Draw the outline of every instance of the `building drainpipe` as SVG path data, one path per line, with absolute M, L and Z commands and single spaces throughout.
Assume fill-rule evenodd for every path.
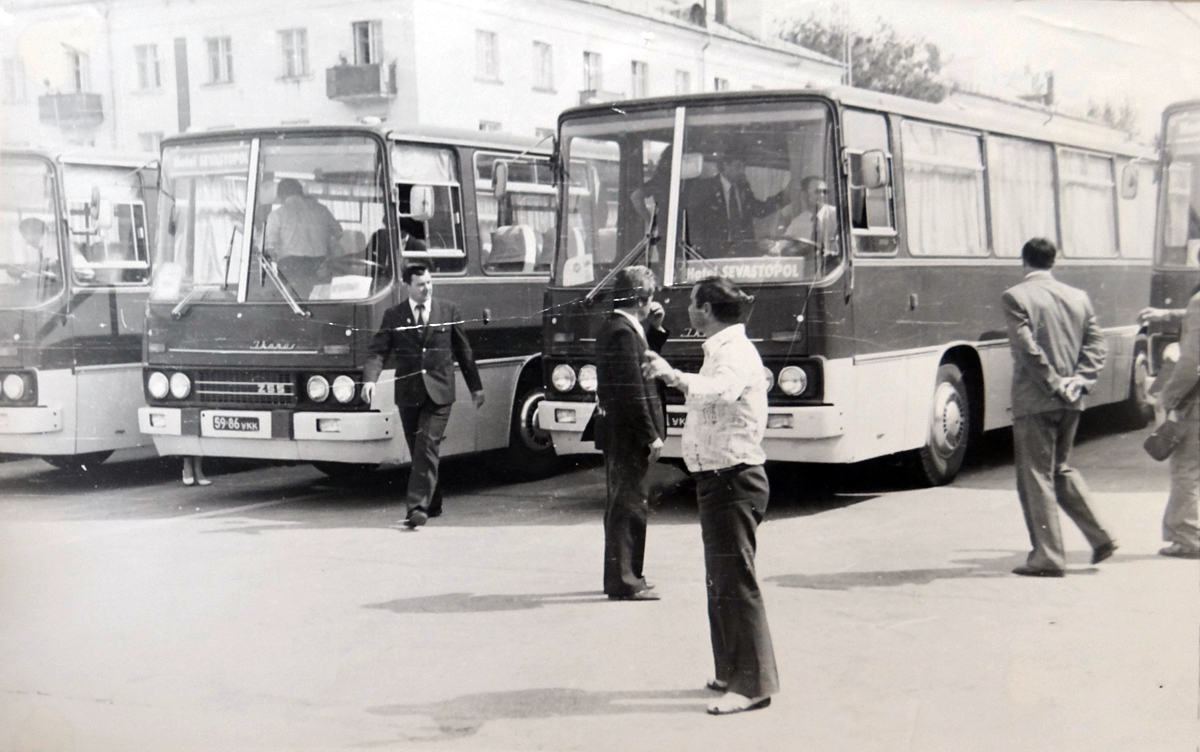
M 111 14 L 115 0 L 109 0 L 104 13 L 108 63 L 108 81 L 110 85 L 112 149 L 119 149 L 118 122 L 117 104 L 115 82 L 115 62 L 113 56 L 113 38 L 111 24 Z

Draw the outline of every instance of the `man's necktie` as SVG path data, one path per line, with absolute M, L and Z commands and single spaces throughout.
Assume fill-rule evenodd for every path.
M 425 318 L 424 309 L 424 304 L 416 304 L 415 309 L 417 316 L 417 323 L 419 327 L 424 327 L 426 322 Z

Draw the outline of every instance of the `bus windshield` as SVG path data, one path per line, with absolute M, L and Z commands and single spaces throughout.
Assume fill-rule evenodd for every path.
M 676 110 L 618 114 L 568 120 L 561 130 L 566 177 L 560 189 L 564 216 L 560 223 L 559 256 L 553 273 L 556 285 L 593 286 L 621 263 L 647 263 L 662 278 L 688 282 L 718 273 L 741 282 L 812 282 L 831 274 L 842 261 L 839 211 L 827 187 L 835 185 L 835 164 L 828 106 L 818 102 L 694 104 L 683 113 L 682 145 L 675 145 Z M 678 205 L 672 218 L 672 199 Z
M 163 151 L 159 231 L 152 298 L 163 302 L 200 296 L 207 301 L 297 302 L 365 299 L 391 280 L 391 252 L 386 221 L 381 150 L 376 141 L 364 136 L 296 136 L 165 147 Z M 255 188 L 249 207 L 246 200 L 252 176 Z
M 1164 220 L 1162 234 L 1160 264 L 1169 267 L 1200 267 L 1200 110 L 1176 112 L 1168 117 L 1163 153 L 1165 173 L 1163 211 Z
M 51 165 L 42 159 L 6 156 L 0 169 L 0 283 L 0 308 L 29 308 L 53 297 L 63 289 L 63 272 L 58 246 L 55 176 Z

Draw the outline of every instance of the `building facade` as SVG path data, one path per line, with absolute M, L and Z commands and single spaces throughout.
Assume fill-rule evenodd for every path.
M 792 88 L 838 84 L 843 69 L 837 60 L 770 38 L 759 0 L 711 1 L 713 9 L 664 0 L 324 0 L 109 0 L 77 3 L 11 2 L 0 29 L 3 70 L 0 136 L 5 144 L 62 142 L 153 152 L 163 136 L 186 131 L 302 123 L 343 123 L 378 118 L 397 125 L 418 124 L 501 131 L 526 136 L 549 135 L 561 110 L 584 102 L 731 89 Z

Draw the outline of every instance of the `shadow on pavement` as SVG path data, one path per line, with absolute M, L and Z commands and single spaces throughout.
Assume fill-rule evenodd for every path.
M 603 591 L 578 591 L 562 593 L 476 595 L 463 592 L 400 599 L 376 604 L 366 604 L 364 608 L 386 610 L 401 614 L 434 613 L 440 614 L 527 610 L 541 608 L 548 605 L 589 603 L 610 603 Z
M 391 716 L 424 716 L 432 720 L 432 727 L 415 726 L 405 734 L 408 740 L 445 740 L 473 736 L 489 721 L 609 715 L 657 713 L 704 713 L 707 701 L 714 695 L 705 690 L 629 691 L 601 692 L 564 688 L 546 688 L 474 694 L 431 703 L 386 705 L 366 709 L 371 714 Z

